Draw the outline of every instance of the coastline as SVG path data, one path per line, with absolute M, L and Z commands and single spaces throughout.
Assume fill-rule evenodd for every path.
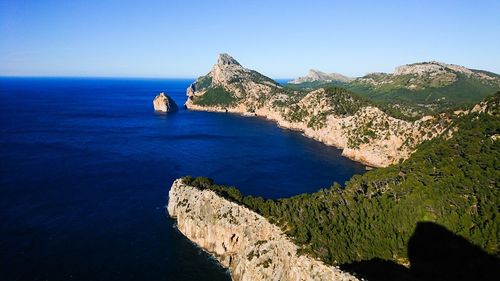
M 223 267 L 228 269 L 232 280 L 240 281 L 245 280 L 281 280 L 285 281 L 300 280 L 311 280 L 324 281 L 329 280 L 358 281 L 356 277 L 333 266 L 326 265 L 321 261 L 298 253 L 299 247 L 288 238 L 279 227 L 271 223 L 265 218 L 244 206 L 228 200 L 222 197 L 211 190 L 202 190 L 192 186 L 184 184 L 181 179 L 177 179 L 173 183 L 169 193 L 168 214 L 177 221 L 177 229 L 187 238 L 215 258 Z
M 194 104 L 188 99 L 184 105 L 187 110 L 217 113 L 224 113 L 235 114 L 246 117 L 256 117 L 271 121 L 275 123 L 277 127 L 302 133 L 301 135 L 310 139 L 312 139 L 325 145 L 333 147 L 342 150 L 342 156 L 350 159 L 364 165 L 369 169 L 386 167 L 390 164 L 387 164 L 374 162 L 369 160 L 364 157 L 360 157 L 355 151 L 346 147 L 338 142 L 328 139 L 318 137 L 317 131 L 308 129 L 304 129 L 302 124 L 292 123 L 284 120 L 277 112 L 272 112 L 275 114 L 269 114 L 269 110 L 258 109 L 253 113 L 248 112 L 243 108 L 237 108 L 233 107 L 225 108 L 221 108 L 210 106 L 202 106 Z

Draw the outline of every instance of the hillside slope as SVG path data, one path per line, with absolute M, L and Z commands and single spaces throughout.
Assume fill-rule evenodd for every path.
M 480 102 L 483 98 L 500 90 L 500 75 L 482 70 L 467 69 L 466 67 L 432 61 L 405 65 L 397 67 L 393 73 L 373 73 L 348 81 L 334 81 L 318 80 L 314 82 L 308 81 L 288 85 L 292 88 L 297 89 L 302 88 L 313 89 L 321 87 L 334 86 L 345 88 L 375 100 L 397 105 L 413 112 L 414 116 L 439 112 L 461 106 Z

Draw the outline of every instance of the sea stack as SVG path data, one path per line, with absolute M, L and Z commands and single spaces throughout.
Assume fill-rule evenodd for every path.
M 153 101 L 154 110 L 160 112 L 174 112 L 178 110 L 178 108 L 174 100 L 163 92 L 162 92 L 156 96 Z

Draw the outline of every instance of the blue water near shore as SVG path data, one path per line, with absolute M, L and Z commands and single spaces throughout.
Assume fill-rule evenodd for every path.
M 186 175 L 201 175 L 214 178 L 218 182 L 238 186 L 244 193 L 274 198 L 290 196 L 327 187 L 334 181 L 343 183 L 354 174 L 364 172 L 364 166 L 340 156 L 340 151 L 304 137 L 298 132 L 280 129 L 272 121 L 226 114 L 187 111 L 182 108 L 177 113 L 165 115 L 153 113 L 152 98 L 160 91 L 167 91 L 180 106 L 185 100 L 185 89 L 192 80 L 38 78 L 0 78 L 0 280 L 229 280 L 227 272 L 173 228 L 175 222 L 167 216 L 165 209 L 169 187 L 174 179 Z

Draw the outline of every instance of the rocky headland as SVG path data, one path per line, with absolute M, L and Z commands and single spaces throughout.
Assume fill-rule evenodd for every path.
M 424 116 L 416 120 L 405 120 L 392 115 L 371 103 L 358 98 L 347 90 L 322 88 L 307 92 L 287 89 L 269 78 L 255 71 L 245 68 L 229 55 L 221 54 L 212 69 L 208 74 L 197 79 L 187 90 L 188 99 L 185 104 L 187 109 L 218 112 L 227 112 L 264 117 L 276 121 L 280 127 L 302 131 L 306 136 L 343 150 L 343 155 L 357 161 L 376 167 L 384 167 L 408 158 L 423 141 L 431 139 L 443 133 L 452 122 L 448 115 Z
M 228 200 L 207 189 L 203 190 L 183 183 L 182 179 L 178 179 L 173 183 L 169 193 L 168 211 L 169 215 L 177 220 L 177 228 L 189 239 L 211 254 L 225 267 L 229 269 L 233 280 L 242 281 L 259 280 L 263 281 L 272 280 L 288 281 L 297 280 L 334 280 L 353 281 L 358 279 L 350 274 L 342 271 L 338 267 L 329 266 L 320 261 L 297 253 L 298 247 L 284 234 L 280 228 L 268 222 L 265 218 L 243 206 Z

